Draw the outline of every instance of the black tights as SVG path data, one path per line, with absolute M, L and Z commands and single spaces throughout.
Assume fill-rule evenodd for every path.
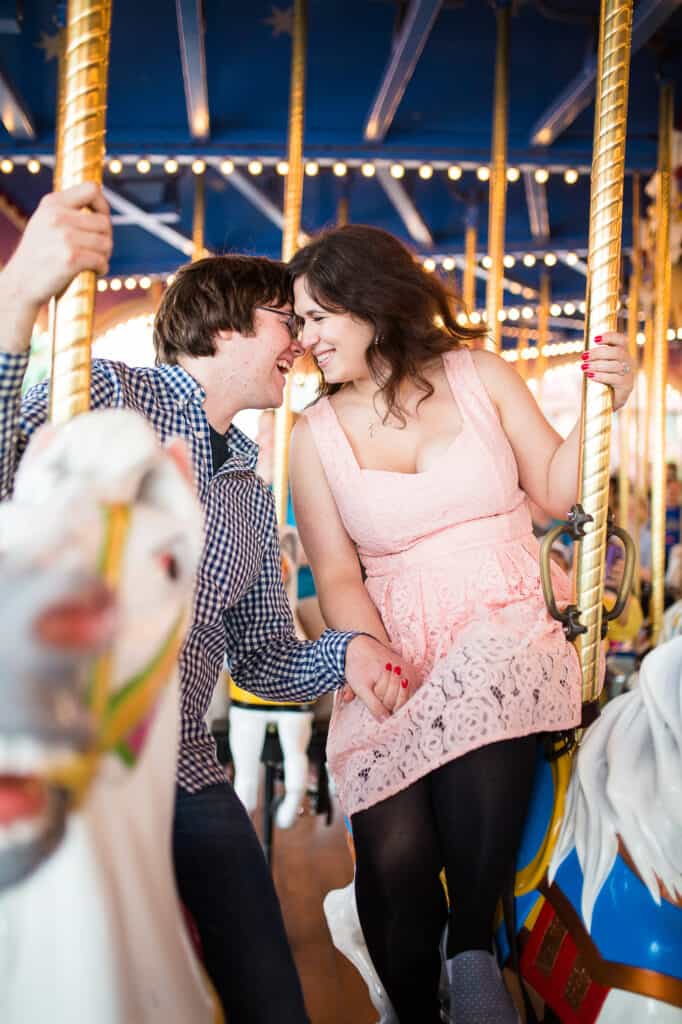
M 513 868 L 530 797 L 534 773 L 537 736 L 530 736 L 490 744 L 453 760 L 392 797 L 351 817 L 357 865 L 355 882 L 358 911 L 370 955 L 401 1024 L 430 1024 L 439 1020 L 438 989 L 440 970 L 439 943 L 449 913 L 439 875 L 444 866 L 451 908 L 448 933 L 447 957 L 469 949 L 492 950 L 494 911 Z

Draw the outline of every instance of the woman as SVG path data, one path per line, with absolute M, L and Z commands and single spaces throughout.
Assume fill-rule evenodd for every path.
M 406 664 L 422 675 L 423 686 L 386 721 L 378 725 L 359 701 L 337 699 L 327 755 L 345 811 L 351 816 L 357 861 L 356 890 L 359 913 L 369 951 L 401 1024 L 438 1022 L 439 941 L 448 920 L 446 949 L 452 1011 L 457 1022 L 518 1020 L 491 955 L 494 911 L 513 866 L 531 790 L 538 733 L 575 726 L 580 718 L 581 686 L 577 655 L 545 611 L 527 499 L 563 519 L 578 495 L 579 427 L 564 442 L 545 420 L 519 375 L 497 355 L 461 347 L 477 335 L 456 325 L 447 292 L 437 277 L 426 273 L 397 239 L 378 229 L 350 226 L 326 233 L 301 250 L 291 263 L 302 346 L 313 354 L 324 378 L 322 397 L 301 419 L 292 437 L 291 480 L 299 532 L 312 566 L 324 619 L 333 628 L 368 632 L 400 652 L 401 665 L 386 667 L 402 676 Z M 633 383 L 621 335 L 605 335 L 582 364 L 589 377 L 613 386 L 615 408 L 625 402 Z M 444 864 L 452 909 L 450 920 L 439 873 Z

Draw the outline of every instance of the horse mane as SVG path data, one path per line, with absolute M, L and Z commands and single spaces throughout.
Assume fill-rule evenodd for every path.
M 621 840 L 630 859 L 654 901 L 660 905 L 664 888 L 674 897 L 682 894 L 682 636 L 654 648 L 642 663 L 637 688 L 609 702 L 597 720 L 587 731 L 575 760 L 562 827 L 549 868 L 549 882 L 553 882 L 561 864 L 575 847 L 584 877 L 581 906 L 583 920 L 590 930 L 595 902 L 613 866 Z

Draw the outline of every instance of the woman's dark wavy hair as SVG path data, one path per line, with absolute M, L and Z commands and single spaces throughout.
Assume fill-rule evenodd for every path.
M 399 386 L 404 379 L 411 379 L 423 393 L 422 402 L 434 392 L 423 372 L 424 368 L 435 357 L 481 337 L 480 330 L 460 326 L 456 320 L 456 307 L 462 308 L 461 301 L 436 274 L 427 272 L 404 245 L 388 232 L 367 225 L 349 225 L 325 231 L 297 252 L 288 265 L 293 279 L 305 276 L 308 290 L 318 305 L 331 312 L 351 314 L 356 319 L 370 323 L 374 327 L 376 344 L 369 345 L 366 357 L 369 368 L 386 401 L 387 411 L 405 420 L 399 397 Z M 323 383 L 319 395 L 334 394 L 344 385 Z

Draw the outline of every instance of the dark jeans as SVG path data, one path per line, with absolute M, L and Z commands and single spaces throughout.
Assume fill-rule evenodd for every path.
M 195 794 L 177 789 L 173 842 L 175 869 L 180 897 L 194 919 L 202 942 L 206 969 L 216 989 L 230 1024 L 309 1024 L 299 980 L 287 939 L 276 893 L 258 840 L 249 816 L 229 783 L 209 786 Z

